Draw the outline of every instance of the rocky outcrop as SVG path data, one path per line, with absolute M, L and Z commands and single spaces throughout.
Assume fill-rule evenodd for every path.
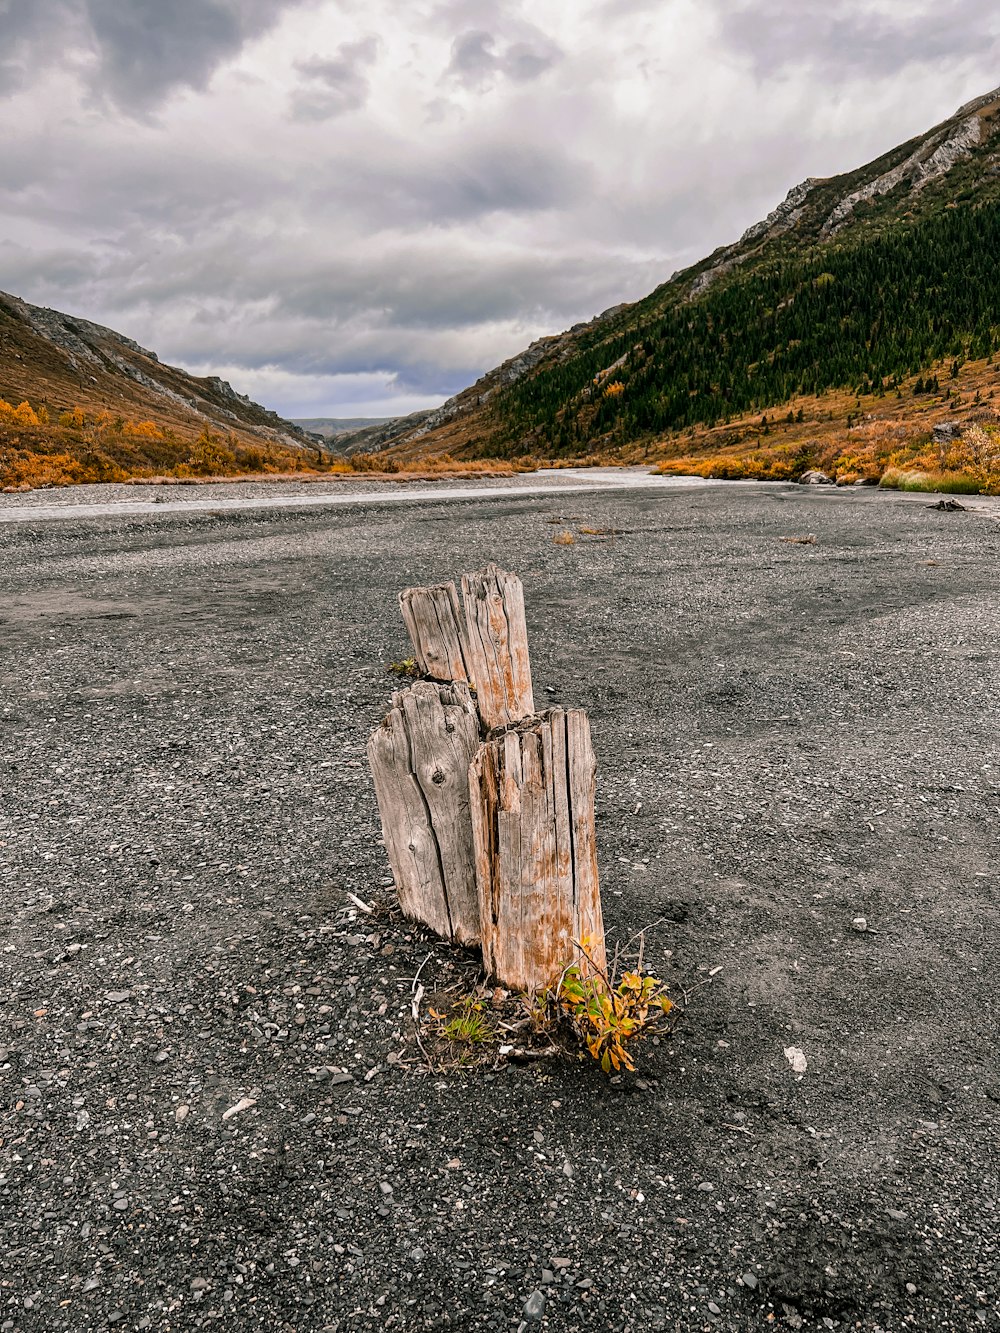
M 822 183 L 821 178 L 809 178 L 791 189 L 784 200 L 764 219 L 747 229 L 741 237 L 739 244 L 745 245 L 759 239 L 773 235 L 779 235 L 788 230 L 800 219 L 804 211 L 802 206 L 815 186 Z
M 934 179 L 946 173 L 961 159 L 968 156 L 982 141 L 982 125 L 979 114 L 975 113 L 953 126 L 926 141 L 905 161 L 846 196 L 834 208 L 824 223 L 821 234 L 824 238 L 834 235 L 850 220 L 858 204 L 889 193 L 907 179 L 917 189 L 921 189 Z
M 935 425 L 932 430 L 932 442 L 937 444 L 950 443 L 961 438 L 964 433 L 962 423 L 955 421 L 945 421 Z

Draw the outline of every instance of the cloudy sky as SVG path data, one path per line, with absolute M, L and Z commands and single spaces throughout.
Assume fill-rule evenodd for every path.
M 799 179 L 851 169 L 949 115 L 962 103 L 1000 84 L 1000 6 L 982 0 L 365 0 L 0 0 L 0 289 L 110 325 L 191 371 L 223 374 L 241 390 L 287 415 L 386 415 L 436 404 L 527 343 L 645 292 L 762 217 Z

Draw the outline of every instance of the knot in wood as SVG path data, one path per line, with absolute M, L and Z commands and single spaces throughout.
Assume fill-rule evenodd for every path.
M 432 775 L 432 782 L 436 785 L 442 785 L 446 780 L 446 774 L 440 769 L 436 769 Z

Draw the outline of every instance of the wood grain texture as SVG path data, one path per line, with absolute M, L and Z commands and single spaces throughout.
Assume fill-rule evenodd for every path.
M 491 564 L 484 571 L 462 577 L 462 595 L 465 613 L 465 658 L 484 724 L 489 729 L 505 726 L 534 714 L 534 705 L 522 582 L 517 576 Z
M 414 658 L 421 675 L 444 681 L 472 682 L 466 655 L 464 618 L 454 582 L 435 586 L 406 588 L 399 596 L 400 610 L 414 650 Z
M 384 840 L 400 903 L 406 915 L 427 925 L 444 938 L 469 945 L 479 940 L 479 899 L 476 884 L 468 773 L 480 739 L 479 717 L 467 685 L 419 682 L 395 694 L 391 711 L 369 740 L 368 755 L 380 812 Z
M 484 742 L 473 759 L 469 776 L 484 968 L 504 985 L 533 994 L 554 985 L 568 963 L 580 960 L 586 973 L 590 967 L 576 946 L 587 938 L 592 962 L 603 970 L 606 958 L 597 866 L 594 806 L 596 769 L 587 716 L 582 710 L 552 710 Z

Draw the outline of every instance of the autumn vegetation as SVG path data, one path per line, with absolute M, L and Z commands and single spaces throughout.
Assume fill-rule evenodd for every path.
M 0 398 L 0 489 L 9 492 L 78 484 L 136 481 L 193 482 L 230 477 L 348 477 L 360 474 L 398 475 L 402 481 L 427 476 L 511 472 L 512 464 L 460 463 L 446 456 L 426 463 L 407 463 L 365 454 L 344 458 L 319 449 L 297 448 L 232 432 L 226 434 L 206 426 L 198 433 L 185 433 L 149 420 L 137 420 L 107 411 L 76 407 L 54 415 L 25 401 L 15 405 Z

